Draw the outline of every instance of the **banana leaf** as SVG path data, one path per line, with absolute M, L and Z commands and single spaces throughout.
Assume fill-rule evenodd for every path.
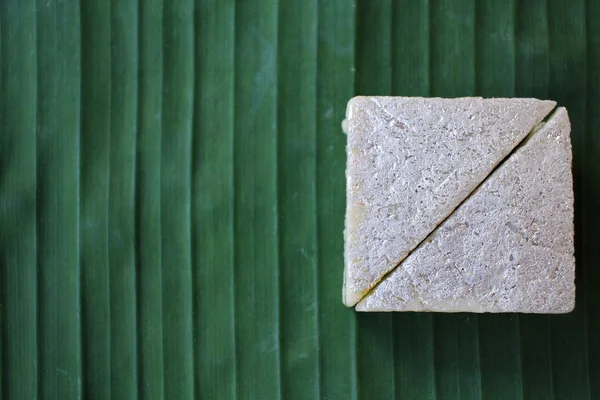
M 600 0 L 37 0 L 1 0 L 0 5 L 0 399 L 506 399 L 589 399 L 600 398 L 600 51 Z M 345 139 L 340 126 L 349 97 L 360 95 L 526 97 L 549 98 L 568 108 L 572 123 L 576 209 L 577 307 L 573 313 L 558 316 L 397 313 L 358 314 L 341 303 L 345 203 Z

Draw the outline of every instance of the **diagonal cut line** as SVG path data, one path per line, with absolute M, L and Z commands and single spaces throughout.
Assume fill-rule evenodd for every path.
M 433 228 L 431 232 L 412 249 L 408 253 L 397 265 L 384 274 L 382 276 L 360 299 L 355 305 L 355 307 L 364 299 L 368 296 L 384 281 L 395 271 L 399 268 L 402 264 L 412 253 L 418 249 L 437 232 L 438 228 L 446 222 L 456 211 L 460 207 L 478 191 L 498 169 L 504 165 L 508 159 L 528 142 L 534 134 L 544 127 L 556 114 L 559 108 L 557 105 L 523 138 L 494 168 L 493 168 L 471 192 L 440 222 Z M 409 275 L 412 283 L 412 277 Z

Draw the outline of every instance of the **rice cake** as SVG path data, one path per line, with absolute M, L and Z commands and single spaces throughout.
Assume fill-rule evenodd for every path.
M 350 100 L 343 127 L 348 136 L 347 185 L 347 202 L 345 236 L 345 259 L 343 301 L 348 306 L 353 306 L 430 234 L 555 107 L 555 102 L 532 99 L 500 99 L 460 98 L 454 99 L 391 97 L 357 97 Z
M 573 188 L 571 166 L 570 122 L 565 108 L 559 108 L 547 122 L 527 139 L 475 192 L 388 276 L 357 304 L 356 310 L 363 311 L 512 312 L 533 313 L 567 313 L 575 307 L 575 275 L 573 211 Z

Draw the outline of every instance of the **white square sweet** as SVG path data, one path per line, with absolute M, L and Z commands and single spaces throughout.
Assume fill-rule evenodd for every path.
M 483 99 L 479 98 L 437 99 L 390 97 L 357 97 L 349 102 L 344 128 L 348 135 L 347 200 L 345 244 L 344 303 L 361 311 L 525 312 L 548 313 L 568 312 L 574 307 L 573 194 L 571 168 L 570 125 L 566 110 L 559 108 L 547 122 L 542 122 L 555 106 L 555 102 L 532 99 Z

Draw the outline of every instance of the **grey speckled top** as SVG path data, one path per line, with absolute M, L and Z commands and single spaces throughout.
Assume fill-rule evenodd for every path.
M 574 262 L 573 191 L 571 164 L 570 124 L 566 110 L 561 107 L 545 125 L 536 132 L 505 162 L 431 235 L 400 264 L 397 268 L 357 305 L 358 311 L 439 311 L 564 313 L 573 310 L 575 299 L 575 266 Z
M 526 136 L 555 106 L 555 102 L 532 99 L 497 99 L 463 98 L 453 99 L 386 97 L 356 97 L 349 102 L 343 127 L 348 136 L 347 153 L 347 201 L 345 239 L 344 303 L 352 307 L 391 270 L 396 266 L 447 217 Z

